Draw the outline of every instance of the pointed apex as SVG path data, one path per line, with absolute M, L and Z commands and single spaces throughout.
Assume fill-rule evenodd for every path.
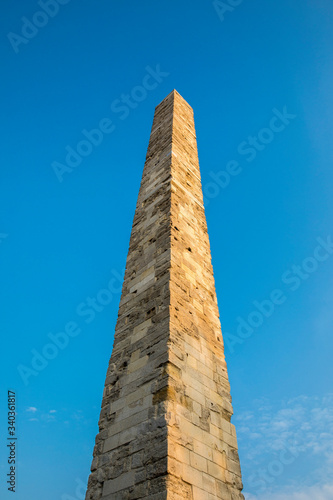
M 163 103 L 168 100 L 179 101 L 180 103 L 180 101 L 184 102 L 192 111 L 192 108 L 188 103 L 179 93 L 176 89 L 173 89 L 159 104 L 157 107 L 161 105 Z

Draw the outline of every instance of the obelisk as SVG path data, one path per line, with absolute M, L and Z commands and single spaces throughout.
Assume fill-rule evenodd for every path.
M 243 500 L 241 475 L 235 428 L 230 422 L 233 413 L 223 345 L 203 200 L 194 123 L 192 108 L 174 89 L 156 108 L 133 224 L 112 354 L 107 372 L 97 435 L 86 500 L 132 500 L 137 499 L 166 500 Z

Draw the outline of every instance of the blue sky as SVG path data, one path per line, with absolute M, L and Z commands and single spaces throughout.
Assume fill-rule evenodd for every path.
M 6 390 L 15 390 L 17 398 L 18 474 L 16 499 L 53 500 L 80 499 L 89 472 L 106 369 L 111 350 L 130 232 L 155 106 L 175 87 L 194 109 L 203 186 L 220 313 L 233 399 L 246 500 L 327 500 L 333 497 L 332 310 L 333 235 L 332 222 L 332 84 L 333 6 L 330 0 L 229 1 L 229 10 L 206 1 L 117 2 L 61 0 L 47 16 L 35 0 L 18 1 L 1 5 L 2 114 L 0 259 L 1 273 L 2 388 L 1 407 L 2 435 L 6 437 Z M 1 446 L 1 498 L 12 498 L 3 482 L 8 469 L 4 437 Z M 49 360 L 33 368 L 31 361 L 56 337 L 62 348 L 49 348 Z M 82 315 L 96 297 L 100 299 L 94 313 Z M 89 136 L 95 144 L 82 143 Z M 77 147 L 83 155 L 72 156 Z M 88 135 L 99 126 L 102 132 Z

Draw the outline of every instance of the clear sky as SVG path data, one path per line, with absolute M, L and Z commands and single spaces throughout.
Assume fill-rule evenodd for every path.
M 55 2 L 19 0 L 2 2 L 0 21 L 2 76 L 0 82 L 2 101 L 1 140 L 1 221 L 0 226 L 2 371 L 1 378 L 1 499 L 14 498 L 5 485 L 8 470 L 6 440 L 7 389 L 17 392 L 17 500 L 79 500 L 89 472 L 107 364 L 110 356 L 130 232 L 155 106 L 175 87 L 194 109 L 206 210 L 226 354 L 231 385 L 246 500 L 328 500 L 333 498 L 332 299 L 333 248 L 332 208 L 332 87 L 333 5 L 331 0 L 228 0 L 215 5 L 210 1 L 127 1 L 59 0 Z

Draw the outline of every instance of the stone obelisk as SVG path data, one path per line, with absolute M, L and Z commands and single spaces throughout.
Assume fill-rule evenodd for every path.
M 100 418 L 86 500 L 132 500 L 137 499 L 166 500 L 243 500 L 241 476 L 235 429 L 231 422 L 232 406 L 219 317 L 200 177 L 193 112 L 185 100 L 174 90 L 156 108 L 133 224 L 113 348 L 105 383 Z

